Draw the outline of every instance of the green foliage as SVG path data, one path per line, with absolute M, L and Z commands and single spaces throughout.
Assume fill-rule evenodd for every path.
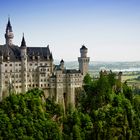
M 90 119 L 91 119 L 93 128 L 90 132 L 92 134 L 92 138 L 90 137 L 89 139 L 103 140 L 122 139 L 126 139 L 130 140 L 135 139 L 139 139 L 140 137 L 140 133 L 139 135 L 140 129 L 140 96 L 138 95 L 133 94 L 133 93 L 130 87 L 128 87 L 126 83 L 122 84 L 115 78 L 115 74 L 111 72 L 110 74 L 106 75 L 101 75 L 99 79 L 95 81 L 94 82 L 94 78 L 90 84 L 85 84 L 84 88 L 86 92 L 86 95 L 80 100 L 78 101 L 81 101 L 81 106 L 80 111 L 84 112 L 84 113 L 89 115 Z M 88 79 L 90 79 L 89 76 Z
M 29 91 L 25 94 L 21 94 L 17 95 L 13 94 L 3 100 L 0 104 L 0 139 L 16 139 L 35 140 L 33 139 L 42 140 L 81 140 L 132 140 L 136 140 L 140 139 L 140 95 L 133 93 L 130 87 L 128 87 L 126 83 L 122 84 L 120 81 L 116 80 L 114 73 L 110 72 L 109 75 L 103 75 L 97 80 L 92 79 L 88 73 L 84 79 L 84 92 L 82 91 L 78 98 L 78 104 L 76 109 L 71 108 L 67 109 L 65 115 L 62 107 L 55 103 L 49 99 L 44 100 L 44 95 L 42 90 L 34 89 Z
M 85 83 L 83 84 L 90 85 L 92 83 L 92 79 L 88 73 L 87 73 L 84 78 L 83 82 Z
M 53 120 L 53 115 L 56 115 L 58 118 L 60 115 L 60 113 L 56 114 L 61 110 L 59 110 L 59 106 L 51 102 L 50 101 L 50 106 L 55 106 L 57 110 L 51 111 L 46 110 L 46 106 L 49 102 L 47 100 L 44 104 L 42 100 L 43 96 L 43 92 L 37 89 L 34 89 L 29 91 L 25 94 L 21 94 L 17 95 L 12 94 L 1 102 L 0 107 L 0 127 L 1 125 L 0 132 L 0 139 L 32 139 L 30 140 L 35 139 L 39 140 L 48 139 L 60 140 L 61 138 L 61 133 L 60 129 L 59 120 Z

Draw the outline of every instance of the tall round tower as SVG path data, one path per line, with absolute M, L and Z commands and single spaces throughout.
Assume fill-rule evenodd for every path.
M 87 56 L 88 49 L 83 45 L 82 46 L 80 49 L 80 53 L 81 55 L 82 56 L 78 57 L 79 67 L 79 69 L 84 77 L 88 72 L 88 70 L 90 58 L 88 57 Z
M 6 45 L 12 46 L 10 45 L 14 44 L 12 43 L 12 39 L 14 38 L 14 33 L 13 35 L 12 27 L 10 22 L 10 18 L 8 18 L 8 23 L 7 23 L 5 37 L 6 41 Z
M 27 50 L 26 43 L 24 37 L 24 33 L 23 35 L 20 49 L 21 51 L 21 69 L 22 83 L 22 91 L 23 93 L 27 91 Z

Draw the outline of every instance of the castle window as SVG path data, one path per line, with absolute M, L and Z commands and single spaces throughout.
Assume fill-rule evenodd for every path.
M 48 70 L 49 72 L 49 69 Z
M 41 83 L 41 88 L 43 86 Z
M 12 72 L 12 70 L 9 71 Z
M 30 63 L 30 66 L 32 66 L 32 63 Z
M 34 64 L 37 66 L 37 63 Z
M 48 85 L 49 87 L 49 84 Z
M 9 65 L 12 66 L 12 64 Z
M 46 87 L 46 84 L 43 85 Z
M 18 65 L 21 66 L 21 64 Z
M 42 77 L 45 77 L 45 74 L 41 74 Z
M 7 64 L 4 65 L 7 66 Z

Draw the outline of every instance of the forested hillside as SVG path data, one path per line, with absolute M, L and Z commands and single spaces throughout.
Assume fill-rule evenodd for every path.
M 33 89 L 29 91 L 25 94 L 19 94 L 17 95 L 13 93 L 8 97 L 3 100 L 0 104 L 0 139 L 5 140 L 19 139 L 26 140 L 90 140 L 136 140 L 140 139 L 140 95 L 133 93 L 126 83 L 122 84 L 117 79 L 116 81 L 114 72 L 106 76 L 103 75 L 97 80 L 92 79 L 88 73 L 84 79 L 84 92 L 80 93 L 77 99 L 76 109 L 68 108 L 64 114 L 62 106 L 58 105 L 49 99 L 45 100 L 43 92 L 37 89 Z

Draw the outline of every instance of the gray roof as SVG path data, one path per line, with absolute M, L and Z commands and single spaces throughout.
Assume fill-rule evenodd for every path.
M 53 60 L 52 53 L 50 51 L 49 47 L 27 47 L 27 51 L 28 59 L 31 60 L 32 60 L 32 57 L 34 54 L 35 58 L 36 60 L 39 55 L 40 59 L 41 60 Z
M 53 57 L 51 52 L 50 51 L 49 46 L 45 47 L 27 47 L 27 49 L 28 61 L 32 61 L 33 59 L 32 55 L 33 56 L 34 54 L 36 60 L 37 58 L 38 60 L 38 55 L 40 58 L 40 60 L 53 60 Z M 21 59 L 20 54 L 21 56 L 21 51 L 20 47 L 19 47 L 15 45 L 10 46 L 6 45 L 0 45 L 0 56 L 4 55 L 3 56 L 3 61 L 7 61 L 7 56 L 11 57 L 10 58 L 10 61 L 20 61 Z
M 82 50 L 86 50 L 88 49 L 84 46 L 86 45 L 81 45 L 83 46 L 79 49 Z
M 14 46 L 0 45 L 0 56 L 4 55 L 3 56 L 3 61 L 7 61 L 7 57 L 9 56 L 10 57 L 10 61 L 17 61 L 21 60 L 20 55 L 20 48 L 18 46 L 12 45 Z
M 72 69 L 67 69 L 63 72 L 66 73 L 71 73 L 72 74 L 77 73 L 81 73 L 80 70 Z

